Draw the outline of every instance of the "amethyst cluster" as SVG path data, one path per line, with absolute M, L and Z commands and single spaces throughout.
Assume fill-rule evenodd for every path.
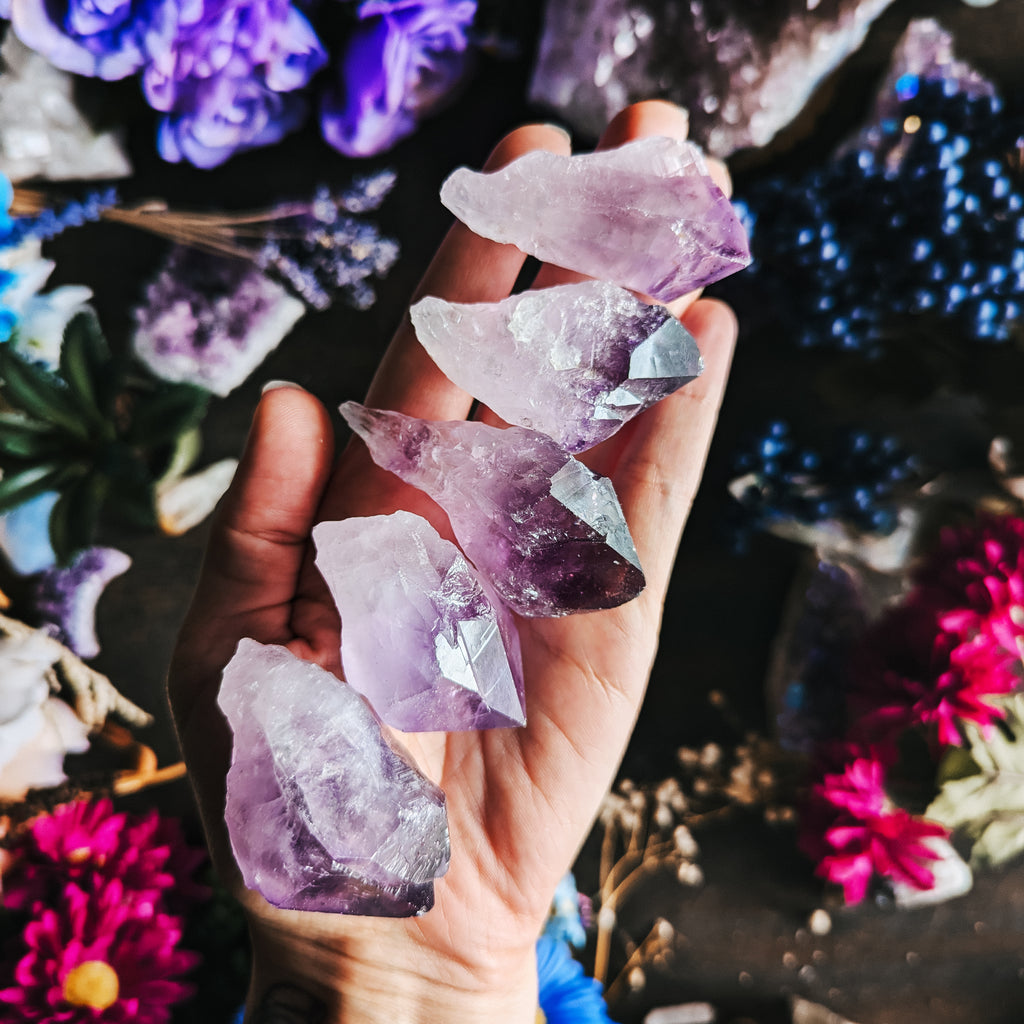
M 139 73 L 147 102 L 162 114 L 157 135 L 159 153 L 168 161 L 186 161 L 203 168 L 215 167 L 239 151 L 275 143 L 303 122 L 309 106 L 304 92 L 330 57 L 303 9 L 288 0 L 108 0 L 0 0 L 0 16 L 9 16 L 17 37 L 57 66 L 79 74 L 113 81 Z M 471 63 L 467 32 L 476 12 L 476 0 L 365 0 L 354 11 L 355 22 L 337 66 L 334 84 L 328 87 L 321 102 L 321 127 L 326 140 L 346 155 L 367 156 L 383 151 L 414 130 L 420 118 L 437 108 L 464 77 Z

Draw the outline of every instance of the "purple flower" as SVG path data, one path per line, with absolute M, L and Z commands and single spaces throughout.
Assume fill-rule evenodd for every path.
M 350 38 L 342 61 L 340 82 L 325 94 L 321 110 L 321 129 L 327 142 L 347 156 L 369 156 L 386 150 L 415 130 L 418 120 L 439 106 L 466 74 L 469 54 L 466 32 L 476 14 L 477 0 L 367 0 L 358 8 L 359 21 Z
M 150 43 L 169 30 L 173 24 L 174 0 L 11 0 L 10 13 L 13 29 L 22 42 L 45 57 L 49 62 L 67 71 L 108 80 L 121 79 L 134 73 L 147 62 Z
M 260 77 L 234 77 L 220 75 L 207 80 L 196 87 L 193 95 L 194 105 L 166 116 L 159 125 L 157 144 L 161 157 L 171 162 L 187 161 L 200 168 L 211 168 L 221 164 L 237 152 L 275 143 L 300 125 L 306 114 L 306 104 L 301 96 L 273 91 Z
M 174 32 L 153 48 L 152 58 L 143 75 L 143 89 L 150 104 L 157 110 L 187 113 L 196 110 L 204 88 L 213 79 L 223 77 L 236 80 L 255 77 L 276 93 L 303 88 L 326 61 L 326 54 L 314 30 L 305 17 L 286 0 L 206 0 L 198 17 L 181 21 Z

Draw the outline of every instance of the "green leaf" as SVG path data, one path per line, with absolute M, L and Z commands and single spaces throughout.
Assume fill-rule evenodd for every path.
M 940 767 L 939 777 L 944 780 L 939 794 L 926 811 L 926 816 L 952 828 L 963 830 L 973 841 L 971 864 L 980 867 L 1000 864 L 1024 851 L 1024 694 L 1015 694 L 994 702 L 1005 710 L 1009 736 L 997 728 L 988 739 L 975 725 L 968 725 L 969 751 L 951 751 Z
M 112 357 L 96 316 L 91 312 L 83 311 L 72 318 L 65 329 L 60 356 L 60 372 L 77 404 L 85 415 L 109 437 L 114 437 L 114 425 L 108 418 L 110 410 L 104 408 L 106 396 L 101 394 L 102 383 L 110 376 Z
M 150 448 L 173 442 L 182 434 L 197 426 L 205 415 L 211 394 L 201 388 L 180 384 L 170 386 L 154 394 L 138 396 L 127 438 L 131 443 Z
M 88 440 L 89 432 L 80 411 L 70 397 L 68 389 L 57 376 L 23 359 L 8 345 L 1 345 L 0 350 L 0 377 L 5 385 L 4 395 L 11 404 L 45 424 L 51 424 L 81 440 Z
M 50 425 L 15 414 L 0 413 L 0 462 L 5 455 L 12 458 L 38 460 L 58 455 L 67 448 L 67 441 Z
M 49 490 L 58 490 L 75 472 L 75 467 L 70 467 L 66 464 L 48 462 L 38 464 L 18 472 L 5 474 L 0 480 L 0 513 L 4 513 Z
M 67 564 L 78 550 L 89 546 L 93 543 L 100 512 L 109 489 L 109 481 L 97 472 L 87 474 L 67 487 L 52 509 L 49 522 L 50 541 L 59 563 L 63 565 Z

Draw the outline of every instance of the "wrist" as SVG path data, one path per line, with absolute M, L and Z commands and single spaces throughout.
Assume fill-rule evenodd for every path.
M 471 952 L 465 957 L 447 957 L 417 941 L 415 921 L 349 918 L 342 936 L 335 927 L 328 936 L 307 933 L 299 940 L 294 931 L 255 921 L 253 927 L 253 971 L 247 1022 L 262 1024 L 352 1024 L 482 1024 L 500 1020 L 505 1024 L 535 1024 L 537 1005 L 536 953 L 532 944 L 520 950 L 508 950 L 499 958 L 483 958 Z M 279 999 L 283 985 L 307 996 L 309 1010 L 260 1017 L 259 1006 Z

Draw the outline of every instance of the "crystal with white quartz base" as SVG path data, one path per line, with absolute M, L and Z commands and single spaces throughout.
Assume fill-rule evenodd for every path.
M 442 539 L 425 519 L 406 511 L 318 524 L 312 531 L 317 550 L 316 562 L 330 589 L 342 619 L 341 656 L 346 681 L 366 697 L 386 724 L 405 731 L 451 731 L 519 726 L 525 724 L 522 669 L 518 635 L 511 614 L 451 542 Z
M 530 152 L 497 171 L 484 174 L 460 167 L 442 184 L 441 201 L 477 234 L 512 245 L 546 262 L 633 289 L 665 303 L 748 266 L 751 259 L 745 232 L 728 199 L 709 176 L 701 151 L 690 142 L 656 136 L 640 139 L 615 149 L 583 155 L 563 156 L 540 150 Z
M 646 583 L 612 483 L 590 471 L 543 434 L 521 427 L 497 428 L 471 421 L 431 422 L 390 411 L 372 410 L 352 401 L 341 405 L 341 414 L 367 445 L 375 462 L 426 493 L 448 513 L 454 534 L 467 556 L 507 603 L 523 616 L 551 616 L 614 607 L 636 597 Z
M 613 434 L 625 422 L 695 378 L 704 367 L 694 338 L 665 307 L 644 304 L 629 292 L 608 282 L 589 281 L 516 294 L 498 303 L 458 304 L 428 296 L 409 310 L 418 338 L 432 359 L 449 378 L 510 423 L 539 430 L 573 453 L 588 449 Z
M 218 701 L 234 733 L 231 767 L 227 777 L 226 821 L 232 846 L 245 883 L 279 908 L 399 917 L 421 914 L 433 905 L 433 880 L 446 872 L 449 860 L 449 840 L 443 792 L 419 773 L 404 750 L 384 737 L 379 723 L 362 697 L 323 668 L 300 660 L 284 647 L 243 639 L 225 670 Z

